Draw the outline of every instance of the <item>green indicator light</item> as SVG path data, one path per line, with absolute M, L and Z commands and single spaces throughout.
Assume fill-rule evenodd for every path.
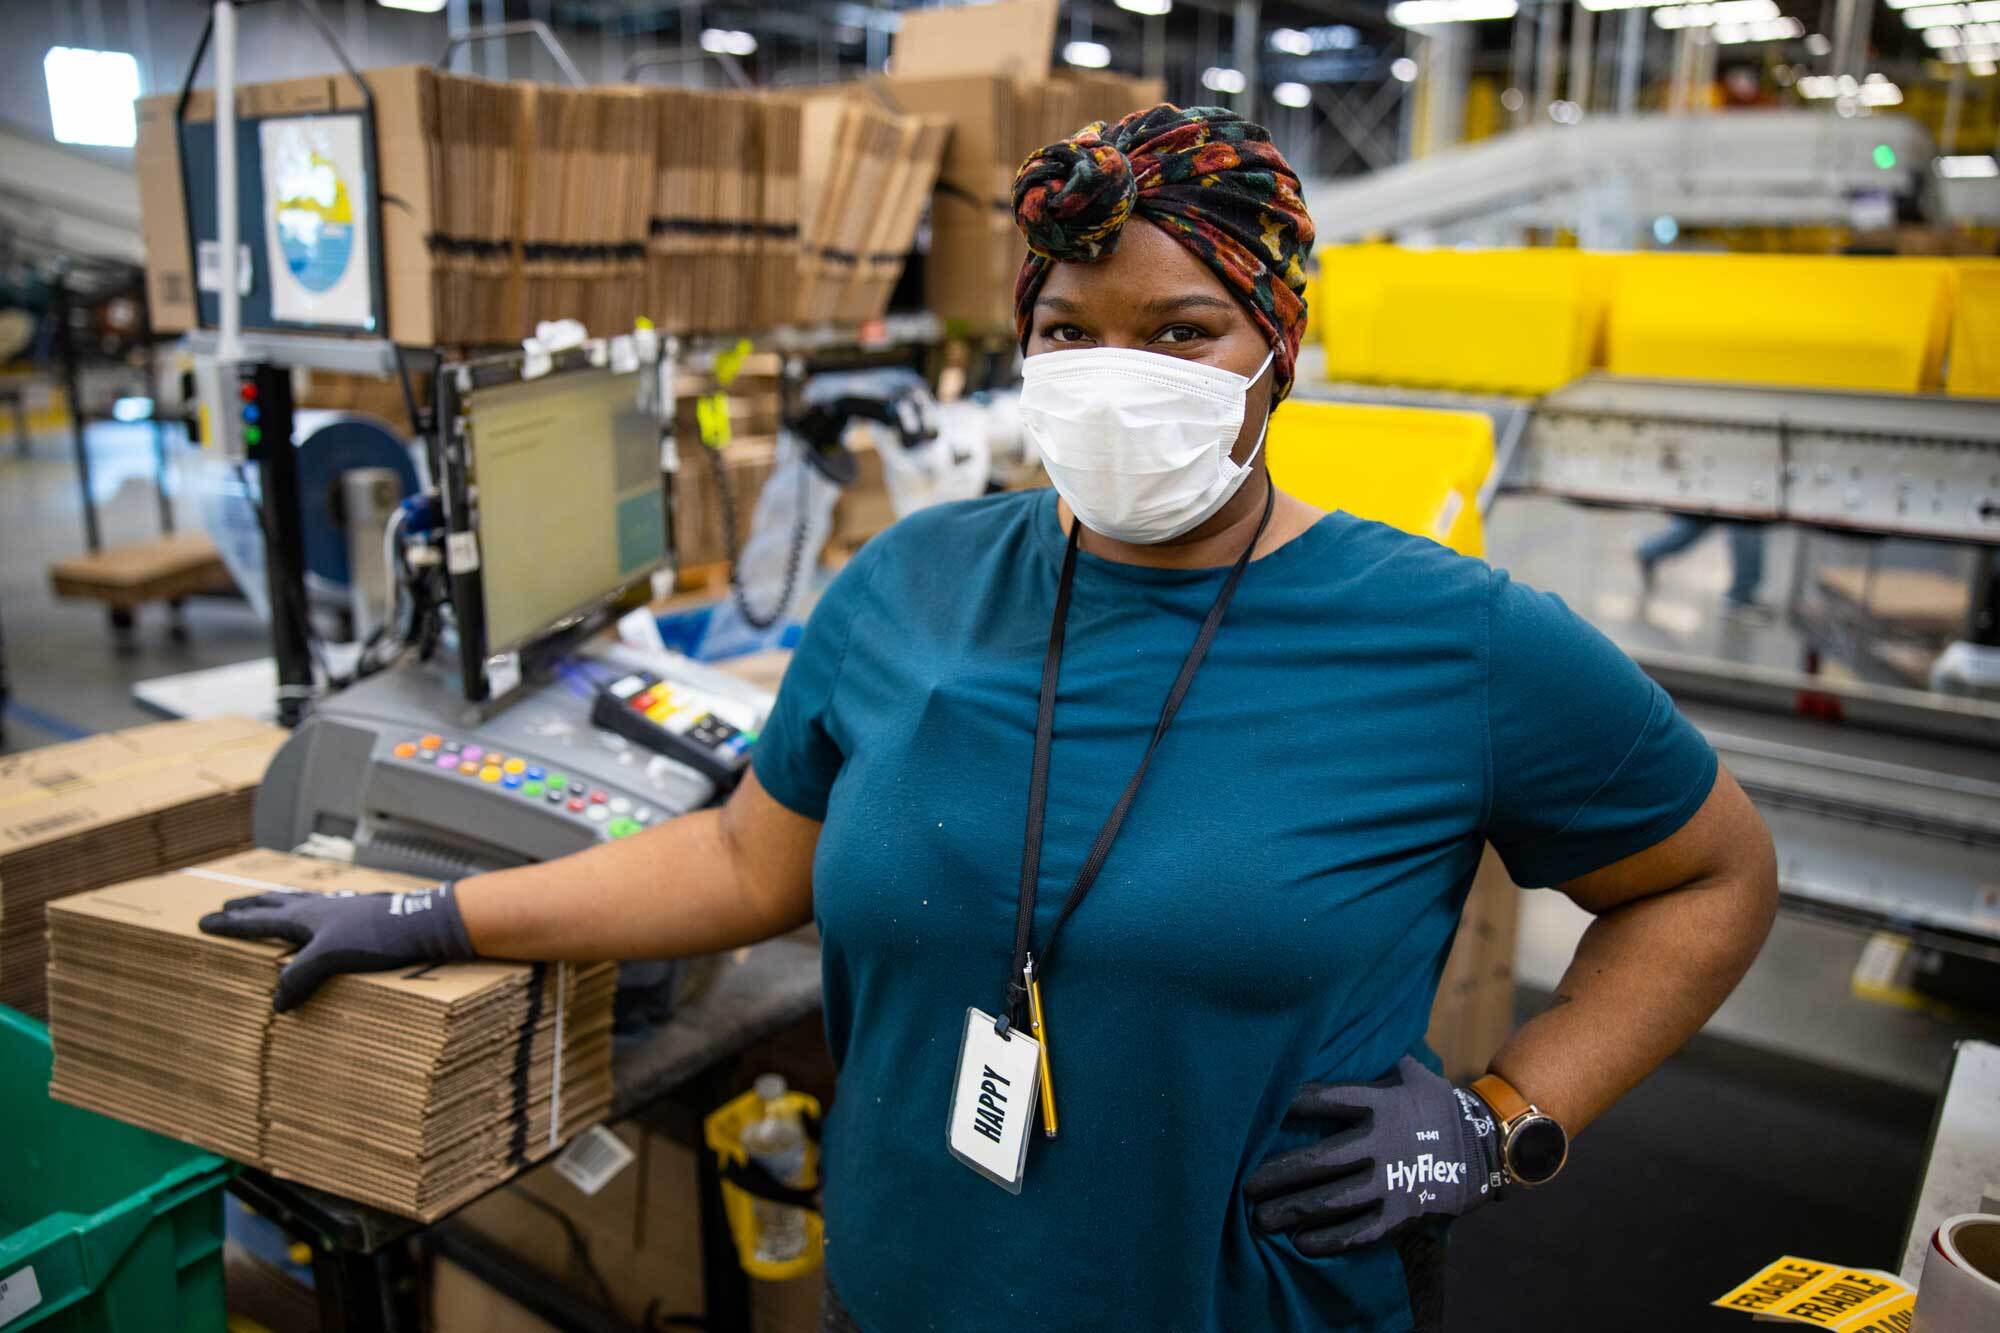
M 531 798 L 543 795 L 545 786 L 540 782 L 532 781 L 524 784 L 522 788 L 523 795 Z
M 551 774 L 547 780 L 547 785 L 550 790 L 561 791 L 565 789 L 567 782 L 565 775 L 559 774 Z
M 254 425 L 245 427 L 243 433 L 244 442 L 248 446 L 255 447 L 261 442 L 261 429 Z
M 1879 169 L 1886 170 L 1893 169 L 1897 162 L 1896 154 L 1891 146 L 1886 144 L 1877 144 L 1873 151 L 1873 162 Z

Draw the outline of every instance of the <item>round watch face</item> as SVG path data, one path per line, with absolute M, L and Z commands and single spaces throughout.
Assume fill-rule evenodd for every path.
M 1507 1164 L 1512 1175 L 1522 1183 L 1531 1185 L 1545 1182 L 1554 1176 L 1563 1164 L 1567 1149 L 1567 1134 L 1556 1121 L 1546 1116 L 1535 1116 L 1521 1124 L 1509 1134 L 1506 1144 Z

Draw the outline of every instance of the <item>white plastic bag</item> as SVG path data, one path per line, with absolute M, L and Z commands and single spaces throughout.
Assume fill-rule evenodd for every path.
M 701 657 L 711 659 L 777 646 L 787 624 L 796 616 L 832 529 L 832 512 L 839 489 L 808 460 L 803 443 L 788 429 L 779 433 L 775 465 L 757 502 L 750 534 L 737 558 L 732 595 L 713 612 L 702 644 Z M 761 628 L 744 615 L 743 601 L 758 622 L 768 622 Z

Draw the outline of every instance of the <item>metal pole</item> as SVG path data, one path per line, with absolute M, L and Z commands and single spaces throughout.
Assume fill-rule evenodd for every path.
M 1939 141 L 1940 152 L 1948 155 L 1957 152 L 1958 134 L 1964 88 L 1965 63 L 1961 61 L 1953 64 L 1948 88 Z
M 81 506 L 88 552 L 94 554 L 101 549 L 101 534 L 94 496 L 85 428 L 84 412 L 79 390 L 77 357 L 74 343 L 72 307 L 67 269 L 57 269 L 54 293 L 64 390 L 71 422 L 73 450 L 79 479 Z
M 1836 0 L 1835 22 L 1831 42 L 1832 72 L 1836 77 L 1854 72 L 1850 63 L 1850 48 L 1854 31 L 1856 12 L 1856 0 Z
M 1636 114 L 1647 23 L 1645 11 L 1635 8 L 1626 10 L 1622 16 L 1619 37 L 1617 112 L 1622 115 Z
M 1524 8 L 1517 11 L 1511 22 L 1511 45 L 1509 75 L 1509 86 L 1519 97 L 1519 105 L 1509 112 L 1511 127 L 1519 130 L 1527 123 L 1528 109 L 1528 92 L 1530 83 L 1535 24 L 1529 16 L 1532 11 Z
M 1250 120 L 1258 121 L 1259 91 L 1259 77 L 1258 68 L 1261 1 L 1257 0 L 1236 0 L 1234 12 L 1233 63 L 1245 79 L 1245 89 L 1236 101 L 1240 113 Z
M 503 81 L 509 77 L 505 39 L 496 37 L 488 40 L 484 45 L 484 64 L 487 77 Z M 482 0 L 482 25 L 491 28 L 497 27 L 505 21 L 503 0 Z
M 1165 20 L 1163 16 L 1152 16 L 1144 20 L 1144 47 L 1143 66 L 1146 77 L 1164 80 L 1166 73 L 1166 45 Z
M 1560 57 L 1559 46 L 1561 19 L 1560 0 L 1539 0 L 1537 8 L 1537 25 L 1536 78 L 1533 101 L 1530 111 L 1530 122 L 1539 124 L 1547 117 L 1548 109 L 1556 99 Z
M 226 367 L 243 360 L 239 279 L 239 219 L 237 209 L 238 163 L 236 152 L 236 12 L 233 0 L 216 0 L 213 9 L 215 68 L 215 121 L 219 262 L 217 361 Z
M 1593 12 L 1578 0 L 1573 9 L 1571 31 L 1570 74 L 1568 83 L 1569 99 L 1582 111 L 1588 111 L 1591 98 L 1595 37 Z

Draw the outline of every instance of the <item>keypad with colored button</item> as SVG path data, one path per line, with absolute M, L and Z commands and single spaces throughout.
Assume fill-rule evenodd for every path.
M 592 708 L 593 723 L 698 770 L 726 791 L 734 787 L 749 764 L 749 754 L 757 733 L 741 730 L 716 713 L 712 699 L 687 686 L 666 682 L 640 672 L 622 677 L 600 691 Z
M 654 810 L 634 803 L 631 798 L 586 783 L 520 755 L 507 754 L 476 744 L 454 741 L 435 733 L 394 741 L 389 750 L 394 759 L 420 765 L 454 780 L 464 780 L 543 805 L 554 812 L 577 817 L 607 838 L 623 838 L 639 832 L 654 819 Z

